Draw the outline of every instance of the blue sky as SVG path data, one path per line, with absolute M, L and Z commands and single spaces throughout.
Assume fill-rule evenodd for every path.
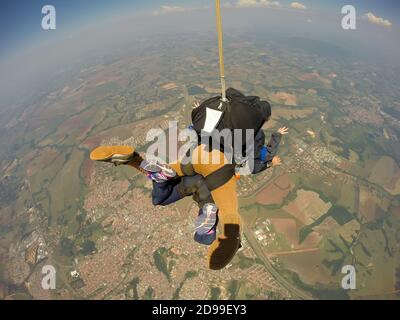
M 56 8 L 58 28 L 66 32 L 67 30 L 72 29 L 77 25 L 109 18 L 122 12 L 128 10 L 139 10 L 147 6 L 148 1 L 134 0 L 32 0 L 9 0 L 1 2 L 0 21 L 0 39 L 1 47 L 10 47 L 19 46 L 40 39 L 43 34 L 41 27 L 41 10 L 44 5 L 51 4 Z M 157 1 L 154 1 L 155 5 Z
M 129 13 L 163 11 L 162 6 L 173 9 L 184 8 L 196 8 L 208 5 L 213 5 L 214 1 L 210 0 L 185 1 L 179 0 L 110 0 L 9 0 L 1 2 L 0 15 L 0 41 L 2 50 L 11 50 L 15 47 L 20 47 L 25 44 L 40 40 L 44 34 L 40 26 L 42 5 L 51 4 L 55 6 L 57 11 L 57 24 L 62 33 L 74 30 L 77 26 L 104 21 L 120 15 Z M 393 25 L 398 25 L 400 20 L 400 2 L 395 0 L 352 0 L 348 1 L 334 0 L 301 0 L 295 1 L 306 6 L 309 11 L 338 12 L 343 5 L 351 4 L 356 7 L 358 16 L 371 11 L 375 16 L 391 21 Z M 260 3 L 266 0 L 222 0 L 222 4 L 228 2 L 235 6 L 240 1 L 246 2 L 250 4 L 255 2 Z M 293 1 L 282 0 L 278 2 L 283 6 L 289 7 Z

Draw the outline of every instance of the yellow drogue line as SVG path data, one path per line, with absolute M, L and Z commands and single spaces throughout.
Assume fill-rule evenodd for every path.
M 226 96 L 226 88 L 225 77 L 224 58 L 223 41 L 222 24 L 221 11 L 220 0 L 216 0 L 216 15 L 217 23 L 218 43 L 219 55 L 220 73 L 221 83 L 222 95 L 222 99 L 223 101 L 227 101 Z

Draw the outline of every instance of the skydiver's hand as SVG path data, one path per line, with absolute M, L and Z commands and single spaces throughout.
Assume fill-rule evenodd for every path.
M 200 105 L 201 104 L 197 101 L 196 101 L 192 104 L 192 108 L 195 109 L 199 107 Z
M 288 130 L 288 128 L 287 127 L 283 127 L 279 129 L 278 132 L 279 133 L 282 135 L 285 135 L 289 133 Z
M 279 156 L 275 156 L 272 160 L 272 165 L 273 167 L 282 165 L 282 162 L 280 157 Z

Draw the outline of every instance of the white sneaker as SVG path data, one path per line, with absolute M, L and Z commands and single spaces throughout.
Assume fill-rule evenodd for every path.
M 176 173 L 174 169 L 172 169 L 169 165 L 165 164 L 163 164 L 155 160 L 154 160 L 149 161 L 145 160 L 141 163 L 140 167 L 147 172 L 149 177 L 154 181 L 158 183 L 164 182 L 169 180 L 175 177 Z

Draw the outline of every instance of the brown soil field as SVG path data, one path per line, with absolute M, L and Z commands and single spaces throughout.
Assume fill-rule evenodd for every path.
M 279 108 L 273 111 L 273 117 L 275 118 L 279 118 L 279 117 L 290 120 L 291 119 L 304 118 L 310 115 L 316 111 L 316 109 L 311 107 L 308 108 L 301 109 L 297 109 Z
M 284 104 L 290 106 L 296 106 L 297 104 L 297 97 L 293 94 L 288 93 L 284 92 L 278 92 L 270 96 L 273 101 L 276 101 Z
M 177 85 L 173 82 L 169 83 L 168 83 L 162 86 L 163 89 L 167 90 L 171 90 L 177 88 Z
M 293 250 L 298 250 L 312 248 L 316 248 L 318 244 L 322 237 L 318 234 L 316 232 L 312 232 L 301 245 L 299 245 L 298 236 L 299 231 L 298 230 L 296 221 L 293 219 L 285 219 L 275 218 L 271 220 L 276 232 L 283 234 L 286 238 L 289 244 L 293 246 Z
M 319 234 L 323 235 L 329 232 L 332 232 L 340 228 L 340 225 L 331 217 L 327 217 L 322 223 L 317 226 L 316 226 L 312 229 Z
M 281 189 L 285 189 L 290 188 L 293 186 L 290 179 L 288 174 L 283 174 L 275 179 L 274 184 L 280 188 Z
M 63 136 L 68 134 L 72 134 L 75 136 L 82 132 L 88 131 L 89 129 L 95 125 L 95 123 L 89 122 L 82 120 L 85 118 L 81 117 L 72 117 L 64 122 L 64 123 L 60 125 L 59 129 L 57 131 L 57 135 L 59 136 Z
M 314 73 L 305 73 L 299 76 L 298 79 L 304 81 L 306 81 L 317 80 L 319 76 L 319 74 L 317 73 L 312 72 Z
M 323 77 L 322 78 L 318 72 L 313 72 L 311 73 L 306 73 L 299 76 L 298 79 L 302 81 L 319 81 L 323 83 L 325 85 L 330 86 L 332 83 L 332 81 Z
M 275 185 L 276 184 L 271 183 L 259 193 L 258 193 L 256 198 L 258 203 L 263 204 L 261 205 L 281 204 L 290 191 L 290 189 L 284 190 L 281 189 Z
M 277 233 L 279 233 L 284 234 L 289 244 L 295 246 L 298 244 L 297 229 L 296 221 L 293 219 L 284 219 L 277 218 L 275 219 L 271 219 L 271 223 L 272 223 Z
M 360 225 L 358 221 L 354 219 L 344 225 L 340 227 L 339 232 L 340 234 L 346 241 L 351 242 L 353 238 L 351 237 L 355 237 L 357 232 L 360 230 Z
M 298 190 L 296 199 L 283 208 L 286 211 L 306 225 L 311 224 L 315 220 L 328 211 L 331 206 L 331 203 L 326 203 L 322 200 L 320 198 L 318 194 L 312 191 Z
M 285 174 L 277 178 L 258 193 L 256 197 L 258 203 L 264 205 L 278 204 L 282 204 L 283 201 L 292 189 L 293 187 L 287 174 Z

